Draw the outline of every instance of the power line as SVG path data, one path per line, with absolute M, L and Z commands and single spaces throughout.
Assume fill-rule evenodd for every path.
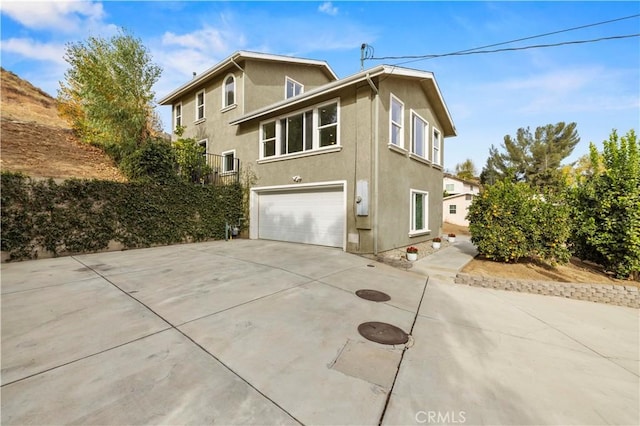
M 551 44 L 545 44 L 506 48 L 486 50 L 463 51 L 434 55 L 427 55 L 416 57 L 411 57 L 409 56 L 405 57 L 399 56 L 394 59 L 413 58 L 413 60 L 396 64 L 397 65 L 410 62 L 435 58 L 451 56 L 461 56 L 477 54 L 495 53 L 500 52 L 525 50 L 537 48 L 544 48 L 561 46 L 566 45 L 591 43 L 608 40 L 622 39 L 636 37 L 640 37 L 640 33 L 635 34 L 622 35 L 606 37 L 595 39 L 569 41 Z M 376 60 L 380 58 L 372 58 Z
M 445 54 L 433 55 L 415 55 L 395 56 L 375 57 L 371 56 L 364 59 L 369 60 L 404 59 L 424 60 L 428 59 L 446 56 L 469 54 L 468 52 L 489 53 L 504 51 L 501 48 L 494 51 L 479 51 L 479 49 L 484 49 L 531 39 L 543 37 L 590 27 L 616 22 L 623 20 L 635 18 L 640 16 L 640 14 L 637 14 L 600 22 L 570 28 L 522 38 L 512 40 L 483 46 L 458 51 Z M 578 41 L 577 43 L 571 42 L 558 43 L 557 45 L 586 43 L 591 41 Z M 602 38 L 604 39 L 596 39 L 593 41 L 601 41 L 614 38 Z M 626 38 L 630 36 L 616 36 L 615 38 Z M 555 45 L 541 45 L 541 47 L 551 47 Z M 534 47 L 527 46 L 520 49 L 529 49 Z M 505 50 L 519 50 L 517 47 Z M 413 61 L 408 61 L 402 63 L 415 62 Z

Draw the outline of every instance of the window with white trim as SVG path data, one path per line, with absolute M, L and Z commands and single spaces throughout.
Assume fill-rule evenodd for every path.
M 438 130 L 434 128 L 433 130 L 432 149 L 433 150 L 432 157 L 432 162 L 437 165 L 441 165 L 441 135 Z
M 456 214 L 457 212 L 457 205 L 455 205 L 451 204 L 453 205 L 449 205 L 449 214 Z
M 234 75 L 230 74 L 224 81 L 223 100 L 222 108 L 225 108 L 233 105 L 236 103 L 235 99 L 235 95 L 236 89 L 235 91 L 236 84 Z
M 314 151 L 328 148 L 339 145 L 339 104 L 336 100 L 310 109 L 262 123 L 260 133 L 261 159 Z
M 203 139 L 197 142 L 197 143 L 200 148 L 203 155 L 205 155 L 207 152 L 208 139 Z
M 414 190 L 410 190 L 411 202 L 411 212 L 410 233 L 420 233 L 428 231 L 428 192 L 424 191 Z
M 397 98 L 392 94 L 391 97 L 390 120 L 390 137 L 389 142 L 394 145 L 403 148 L 404 146 L 403 135 L 404 104 Z
M 288 77 L 285 77 L 285 99 L 293 97 L 303 93 L 304 87 L 302 84 Z
M 416 155 L 425 158 L 427 157 L 428 141 L 428 123 L 421 117 L 416 113 L 412 111 L 411 113 L 412 121 L 412 129 L 411 152 Z
M 451 193 L 455 191 L 455 184 L 451 183 L 447 183 L 446 185 L 445 183 L 445 190 L 449 193 Z
M 179 103 L 174 105 L 174 129 L 177 129 L 178 127 L 182 126 L 182 103 Z
M 225 173 L 229 173 L 234 172 L 236 171 L 235 150 L 231 150 L 222 153 L 223 160 L 222 163 L 222 172 Z
M 196 112 L 195 116 L 197 121 L 205 118 L 205 91 L 203 90 L 196 94 Z
M 473 198 L 472 194 L 466 194 L 465 196 L 465 200 L 467 201 L 471 201 Z

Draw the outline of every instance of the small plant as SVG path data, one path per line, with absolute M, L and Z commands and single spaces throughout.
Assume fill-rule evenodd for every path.
M 449 233 L 448 236 L 450 238 L 455 238 L 456 236 L 456 234 L 454 233 Z
M 439 243 L 441 242 L 441 238 L 439 237 L 435 237 L 433 240 L 434 243 Z
M 406 249 L 407 254 L 408 253 L 418 253 L 418 248 L 413 246 L 411 246 Z

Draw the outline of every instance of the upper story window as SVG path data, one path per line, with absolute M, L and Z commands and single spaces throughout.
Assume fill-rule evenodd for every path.
M 196 111 L 195 118 L 196 116 L 196 121 L 201 120 L 205 118 L 205 91 L 203 90 L 196 94 Z
M 223 99 L 223 103 L 222 107 L 225 108 L 234 105 L 236 102 L 235 78 L 233 75 L 229 75 L 224 81 Z
M 451 183 L 447 183 L 445 186 L 445 190 L 450 193 L 454 192 L 455 190 L 455 184 Z
M 390 143 L 398 147 L 403 148 L 404 146 L 403 136 L 404 136 L 403 128 L 404 112 L 404 104 L 397 98 L 393 95 L 391 95 L 390 122 Z
M 182 126 L 182 103 L 177 103 L 179 104 L 174 105 L 174 129 L 176 129 L 181 126 Z
M 339 104 L 336 100 L 332 102 L 314 108 L 279 118 L 269 122 L 262 123 L 260 132 L 261 158 L 266 158 L 282 156 L 290 154 L 309 152 L 339 145 Z
M 428 123 L 423 119 L 416 113 L 412 111 L 412 129 L 411 152 L 421 157 L 426 158 L 427 154 L 428 144 Z
M 433 163 L 437 165 L 441 165 L 441 135 L 438 130 L 434 128 L 433 131 L 432 147 L 433 151 L 432 158 Z
M 287 99 L 300 94 L 303 93 L 304 86 L 296 81 L 286 76 L 285 81 L 285 98 Z

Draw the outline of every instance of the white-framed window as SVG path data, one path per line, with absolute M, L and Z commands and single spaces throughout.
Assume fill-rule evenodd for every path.
M 304 86 L 300 83 L 288 77 L 285 77 L 285 99 L 291 98 L 300 94 L 304 92 Z
M 411 152 L 423 158 L 427 158 L 428 154 L 428 123 L 414 111 L 411 111 L 411 117 L 412 129 Z
M 466 194 L 465 196 L 465 200 L 467 201 L 471 201 L 473 199 L 473 195 L 471 194 Z
M 432 145 L 432 160 L 433 164 L 437 165 L 441 165 L 441 134 L 438 130 L 434 128 L 433 130 Z
M 333 101 L 285 116 L 279 117 L 271 121 L 261 123 L 260 137 L 261 153 L 261 159 L 276 157 L 292 154 L 308 152 L 324 149 L 339 145 L 339 100 Z
M 410 225 L 410 234 L 424 233 L 428 231 L 428 193 L 429 192 L 411 189 L 410 194 L 411 204 L 410 208 L 411 212 Z
M 392 94 L 391 93 L 390 110 L 390 136 L 389 143 L 404 149 L 404 134 L 403 130 L 404 112 L 404 103 Z
M 196 109 L 195 114 L 196 119 L 195 121 L 201 120 L 205 118 L 205 91 L 203 90 L 199 91 L 196 95 L 195 102 Z
M 236 83 L 234 74 L 230 74 L 224 79 L 223 86 L 223 91 L 222 108 L 229 107 L 236 104 Z
M 228 151 L 222 152 L 222 172 L 227 173 L 236 172 L 236 163 L 235 158 L 236 150 L 230 150 Z
M 455 191 L 455 184 L 451 183 L 447 183 L 449 184 L 445 184 L 445 190 L 449 193 L 451 193 Z
M 182 104 L 181 102 L 179 103 L 174 105 L 174 129 L 176 129 L 180 126 L 182 126 Z
M 201 149 L 203 154 L 206 154 L 208 151 L 208 139 L 202 139 L 197 142 L 198 145 Z
M 456 214 L 457 212 L 457 205 L 451 204 L 453 205 L 449 205 L 449 214 Z

